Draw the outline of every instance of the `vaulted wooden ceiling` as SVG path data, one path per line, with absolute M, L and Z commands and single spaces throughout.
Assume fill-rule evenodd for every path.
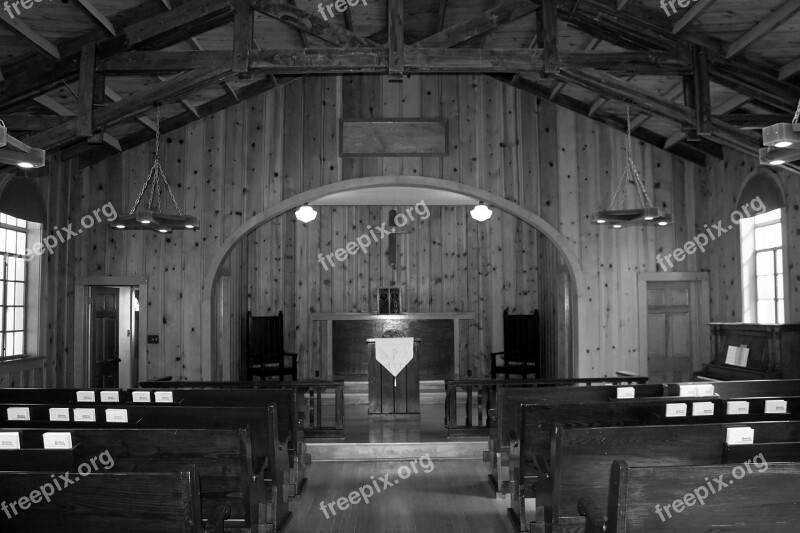
M 618 129 L 626 129 L 626 106 L 631 105 L 633 136 L 699 164 L 722 156 L 723 145 L 757 157 L 762 126 L 791 119 L 800 97 L 800 0 L 682 0 L 661 6 L 654 0 L 362 0 L 324 20 L 317 0 L 54 0 L 50 2 L 12 1 L 0 14 L 0 116 L 12 134 L 41 149 L 62 149 L 62 158 L 80 157 L 82 167 L 154 138 L 156 102 L 161 102 L 162 131 L 173 130 L 249 97 L 309 74 L 380 73 L 401 78 L 403 74 L 434 72 L 480 72 Z

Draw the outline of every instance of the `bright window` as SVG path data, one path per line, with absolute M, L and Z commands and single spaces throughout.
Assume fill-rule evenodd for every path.
M 743 220 L 741 225 L 742 235 L 742 260 L 744 308 L 745 321 L 749 322 L 781 324 L 785 323 L 783 242 L 782 209 L 777 209 Z
M 26 292 L 26 262 L 24 258 L 28 235 L 27 231 L 28 225 L 26 221 L 0 213 L 0 259 L 2 259 L 2 269 L 0 273 L 0 341 L 2 345 L 1 358 L 11 358 L 25 355 L 25 314 Z

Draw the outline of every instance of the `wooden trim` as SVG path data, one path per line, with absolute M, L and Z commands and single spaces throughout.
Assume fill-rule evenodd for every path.
M 29 357 L 24 357 L 13 359 L 0 361 L 0 372 L 5 373 L 12 373 L 41 368 L 45 368 L 46 357 L 42 356 L 31 356 Z
M 148 281 L 147 277 L 127 276 L 88 276 L 76 279 L 74 306 L 75 325 L 73 331 L 74 363 L 73 387 L 91 386 L 91 380 L 88 371 L 89 366 L 88 335 L 88 318 L 87 314 L 90 290 L 92 286 L 138 286 L 141 295 L 148 295 Z M 139 341 L 138 366 L 135 373 L 131 377 L 131 383 L 136 383 L 148 380 L 147 371 L 147 333 L 148 307 L 146 303 L 140 306 L 139 325 Z
M 709 272 L 670 272 L 660 273 L 639 273 L 637 277 L 638 302 L 639 358 L 639 366 L 638 375 L 644 376 L 648 375 L 647 347 L 648 343 L 647 320 L 647 282 L 690 282 L 690 297 L 695 301 L 689 304 L 695 304 L 699 316 L 693 336 L 693 363 L 697 370 L 702 362 L 701 357 L 710 354 L 710 328 L 703 334 L 700 328 L 706 328 L 710 320 L 710 303 Z

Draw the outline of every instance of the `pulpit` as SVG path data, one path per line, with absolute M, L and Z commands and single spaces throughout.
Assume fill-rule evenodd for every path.
M 418 347 L 421 339 L 413 338 L 413 356 L 395 377 L 379 360 L 375 338 L 366 339 L 369 352 L 368 377 L 369 415 L 406 415 L 419 416 L 420 410 L 419 377 L 419 352 Z M 403 337 L 402 333 L 396 330 L 389 330 L 384 333 L 383 338 Z

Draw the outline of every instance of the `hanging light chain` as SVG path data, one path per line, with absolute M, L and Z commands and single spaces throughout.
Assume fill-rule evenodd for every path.
M 627 130 L 626 135 L 626 164 L 610 203 L 609 209 L 613 209 L 620 192 L 622 192 L 620 199 L 620 206 L 624 206 L 627 193 L 627 183 L 632 182 L 635 184 L 638 196 L 642 206 L 648 208 L 652 207 L 652 203 L 647 193 L 643 182 L 636 166 L 633 156 L 631 134 L 630 106 L 626 105 Z
M 134 214 L 148 186 L 150 187 L 150 193 L 147 206 L 148 210 L 152 210 L 152 205 L 154 197 L 156 198 L 156 204 L 158 213 L 162 211 L 161 198 L 161 181 L 163 180 L 166 192 L 167 190 L 178 214 L 182 216 L 182 213 L 169 184 L 162 166 L 159 159 L 160 147 L 160 106 L 157 106 L 155 146 L 155 153 L 153 165 L 148 173 L 147 178 L 129 214 Z
M 800 119 L 800 100 L 798 100 L 798 104 L 794 117 L 792 121 L 792 124 L 797 124 L 799 119 Z

